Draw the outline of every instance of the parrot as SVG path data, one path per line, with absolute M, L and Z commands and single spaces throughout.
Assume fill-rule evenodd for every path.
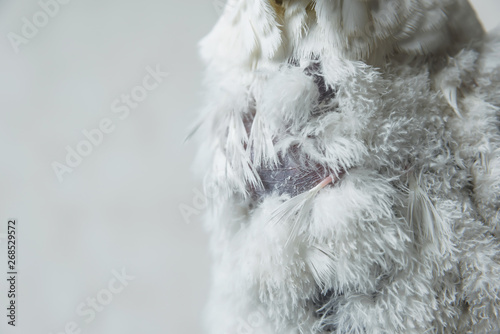
M 204 77 L 205 97 L 195 134 L 201 139 L 195 165 L 211 203 L 202 220 L 210 238 L 209 246 L 212 259 L 211 282 L 203 318 L 204 328 L 208 334 L 265 334 L 500 333 L 500 30 L 486 32 L 468 0 L 228 0 L 214 27 L 199 43 L 199 52 L 205 68 Z

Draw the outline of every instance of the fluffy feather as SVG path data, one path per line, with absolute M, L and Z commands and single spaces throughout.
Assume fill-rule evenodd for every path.
M 200 131 L 204 137 L 199 160 L 207 182 L 217 194 L 205 223 L 212 236 L 211 246 L 214 257 L 213 284 L 207 310 L 206 325 L 209 333 L 310 334 L 341 333 L 482 333 L 500 331 L 500 251 L 499 247 L 500 173 L 500 34 L 485 35 L 467 0 L 230 0 L 219 22 L 201 44 L 201 54 L 207 64 L 208 101 Z M 260 320 L 257 326 L 247 318 L 257 312 Z

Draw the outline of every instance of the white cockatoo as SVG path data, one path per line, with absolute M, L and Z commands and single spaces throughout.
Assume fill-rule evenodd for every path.
M 467 0 L 229 0 L 216 26 L 200 44 L 202 58 L 206 63 L 207 100 L 199 132 L 203 139 L 197 167 L 204 172 L 206 193 L 213 201 L 205 220 L 211 235 L 211 248 L 214 260 L 211 291 L 206 313 L 207 334 L 429 333 L 500 333 L 500 130 L 500 34 L 486 34 Z

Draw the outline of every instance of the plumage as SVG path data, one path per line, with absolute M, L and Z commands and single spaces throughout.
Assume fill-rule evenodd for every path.
M 486 34 L 467 0 L 229 0 L 219 21 L 199 46 L 207 68 L 207 102 L 198 134 L 203 140 L 198 164 L 210 189 L 217 194 L 204 221 L 211 234 L 211 249 L 214 261 L 211 293 L 206 312 L 206 331 L 213 334 L 438 333 L 500 333 L 500 33 Z M 260 322 L 248 320 L 257 313 Z

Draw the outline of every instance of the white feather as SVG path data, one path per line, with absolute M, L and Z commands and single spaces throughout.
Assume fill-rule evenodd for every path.
M 285 247 L 300 234 L 301 231 L 307 224 L 312 206 L 312 202 L 317 193 L 334 179 L 330 176 L 319 184 L 310 190 L 294 197 L 286 201 L 277 208 L 272 214 L 269 221 L 269 224 L 289 224 L 291 227 L 291 231 L 287 241 L 286 240 Z
M 410 226 L 415 234 L 415 241 L 422 247 L 429 245 L 432 247 L 436 246 L 441 252 L 445 251 L 443 240 L 449 240 L 450 236 L 450 232 L 428 195 L 420 185 L 420 177 L 418 180 L 412 173 L 409 177 L 408 217 Z
M 484 32 L 467 0 L 230 0 L 219 22 L 200 47 L 208 68 L 209 101 L 200 131 L 204 131 L 202 155 L 207 163 L 199 165 L 222 192 L 213 202 L 212 214 L 205 221 L 212 234 L 211 248 L 214 256 L 213 285 L 209 303 L 208 326 L 210 334 L 249 332 L 262 334 L 379 333 L 481 333 L 500 328 L 500 231 L 500 125 L 500 77 L 499 36 L 484 40 Z M 323 178 L 325 170 L 341 180 L 322 191 L 324 185 L 296 175 L 285 158 L 292 151 L 308 163 L 306 172 Z M 301 182 L 311 189 L 291 198 L 290 180 L 293 186 Z M 264 189 L 263 184 L 269 170 L 273 176 L 273 189 Z M 252 311 L 261 313 L 258 323 L 248 318 Z M 408 171 L 414 166 L 425 172 L 417 176 Z

